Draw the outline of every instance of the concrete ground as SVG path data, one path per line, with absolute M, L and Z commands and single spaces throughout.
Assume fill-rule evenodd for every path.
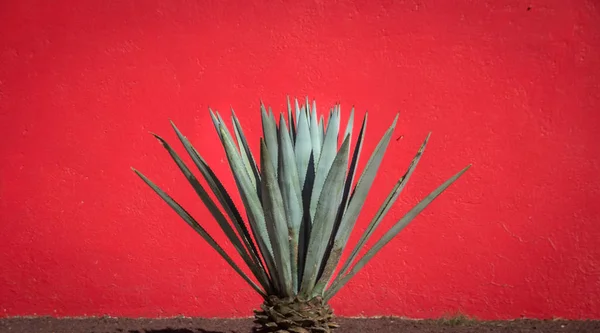
M 251 319 L 208 319 L 186 318 L 152 319 L 104 318 L 76 318 L 60 319 L 44 317 L 34 318 L 12 318 L 0 319 L 0 332 L 6 333 L 144 333 L 244 333 L 252 331 L 253 324 Z M 342 326 L 333 332 L 354 333 L 377 332 L 401 333 L 457 333 L 492 332 L 498 333 L 509 332 L 532 333 L 558 332 L 565 333 L 575 333 L 600 332 L 600 321 L 528 320 L 484 322 L 458 318 L 441 320 L 407 320 L 395 318 L 360 319 L 346 318 L 338 318 L 337 322 Z

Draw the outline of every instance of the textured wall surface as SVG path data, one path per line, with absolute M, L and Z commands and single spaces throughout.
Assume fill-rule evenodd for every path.
M 248 316 L 260 300 L 216 253 L 130 171 L 133 165 L 167 190 L 221 240 L 225 239 L 166 153 L 147 131 L 159 133 L 181 150 L 167 120 L 173 119 L 232 190 L 234 185 L 207 111 L 209 105 L 229 117 L 229 105 L 237 111 L 256 152 L 260 133 L 258 98 L 283 111 L 286 94 L 315 98 L 322 110 L 340 100 L 344 112 L 355 104 L 359 119 L 366 109 L 370 114 L 365 151 L 371 151 L 397 112 L 401 111 L 400 121 L 370 197 L 350 242 L 354 243 L 430 130 L 433 134 L 423 160 L 377 237 L 424 195 L 468 163 L 474 166 L 376 257 L 332 302 L 339 315 L 397 315 L 422 318 L 460 312 L 484 318 L 549 317 L 600 318 L 600 139 L 600 12 L 600 6 L 596 0 L 514 1 L 174 1 L 5 1 L 0 1 L 0 307 L 0 316 L 44 314 L 60 316 L 98 315 L 131 316 Z

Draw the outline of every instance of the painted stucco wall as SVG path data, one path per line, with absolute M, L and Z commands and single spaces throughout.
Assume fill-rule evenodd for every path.
M 286 94 L 314 97 L 323 111 L 339 100 L 345 113 L 355 104 L 359 120 L 367 109 L 370 115 L 364 151 L 371 151 L 397 112 L 401 112 L 398 127 L 351 243 L 355 242 L 430 130 L 433 134 L 422 162 L 377 237 L 429 191 L 470 162 L 474 166 L 376 257 L 331 303 L 339 315 L 397 315 L 422 318 L 460 312 L 482 318 L 553 317 L 600 318 L 600 141 L 600 35 L 600 4 L 594 0 L 468 1 L 50 1 L 0 1 L 0 316 L 26 315 L 201 316 L 249 316 L 260 300 L 215 252 L 129 170 L 134 165 L 179 200 L 221 241 L 225 239 L 167 154 L 147 132 L 155 132 L 176 143 L 168 119 L 173 119 L 232 190 L 234 185 L 207 110 L 209 105 L 228 117 L 230 105 L 236 110 L 257 152 L 260 129 L 258 108 L 260 97 L 277 111 L 283 110 Z

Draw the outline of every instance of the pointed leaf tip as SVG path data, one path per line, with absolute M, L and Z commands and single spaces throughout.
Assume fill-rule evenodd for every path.
M 370 261 L 373 256 L 377 254 L 379 250 L 385 246 L 434 200 L 465 173 L 469 167 L 468 165 L 430 193 L 409 211 L 390 229 L 377 241 L 346 275 L 336 280 L 326 293 L 325 298 L 327 300 L 331 299 L 339 290 L 342 287 L 359 271 Z
M 166 139 L 165 141 L 160 135 L 159 137 L 159 135 L 152 132 L 149 133 L 155 137 L 153 138 L 156 138 L 163 147 L 167 145 Z
M 394 118 L 394 120 L 392 124 L 392 127 L 395 127 L 397 123 L 399 117 L 399 113 L 398 112 Z

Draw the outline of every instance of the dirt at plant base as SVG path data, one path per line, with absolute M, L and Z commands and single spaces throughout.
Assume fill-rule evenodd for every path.
M 251 333 L 254 326 L 251 319 L 207 319 L 185 318 L 151 319 L 99 318 L 79 318 L 60 319 L 44 317 L 34 318 L 14 318 L 0 319 L 0 333 L 7 333 L 180 333 Z M 463 333 L 486 332 L 502 333 L 506 332 L 533 333 L 575 333 L 600 332 L 600 321 L 526 320 L 485 322 L 460 319 L 437 320 L 407 320 L 394 318 L 361 319 L 345 318 L 336 318 L 341 327 L 333 332 L 346 333 L 386 332 L 393 333 Z

